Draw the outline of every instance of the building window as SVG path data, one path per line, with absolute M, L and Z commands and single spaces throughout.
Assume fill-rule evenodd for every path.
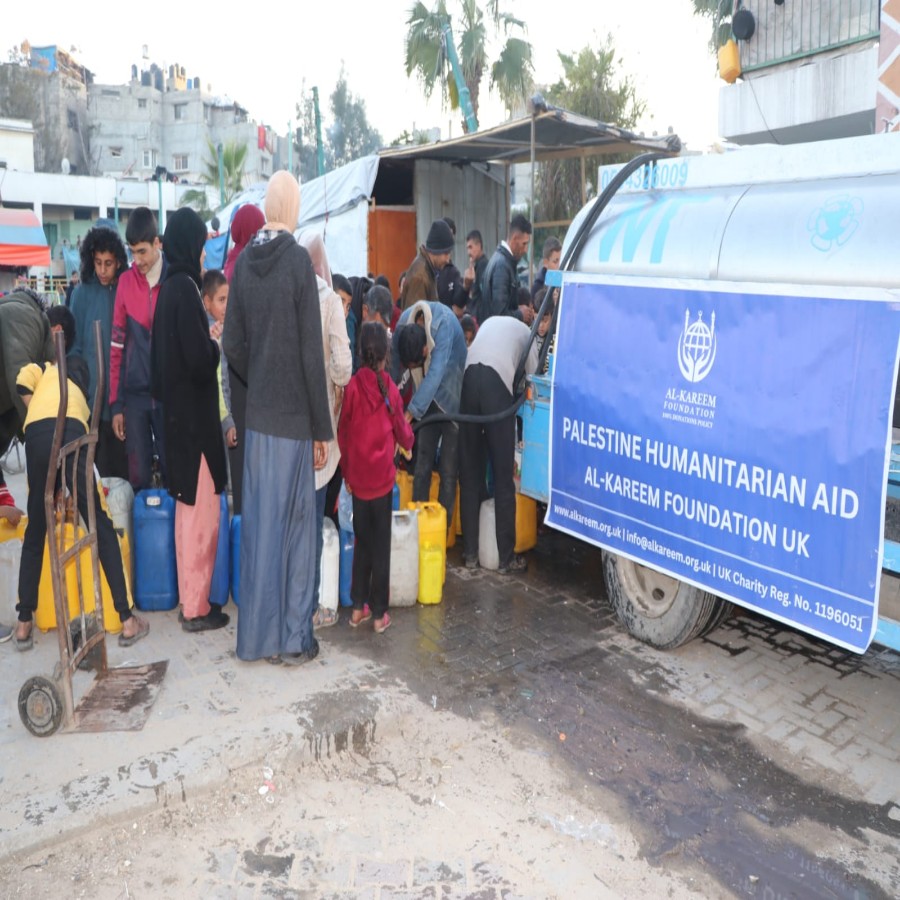
M 210 104 L 204 104 L 203 108 L 204 116 L 204 121 L 208 124 L 211 120 L 211 108 Z
M 138 107 L 139 109 L 143 109 L 147 108 L 147 100 L 144 98 L 139 98 L 138 101 Z
M 110 154 L 112 158 L 122 158 L 123 149 L 122 147 L 110 147 Z
M 187 107 L 187 104 L 175 104 L 174 109 L 174 116 L 175 120 L 184 120 L 186 111 Z
M 78 119 L 77 112 L 73 110 L 67 110 L 67 116 L 68 128 L 76 130 L 78 129 Z
M 156 150 L 146 149 L 142 151 L 142 168 L 147 169 L 155 169 L 157 164 L 157 155 Z
M 177 172 L 187 171 L 189 167 L 188 158 L 188 154 L 174 154 L 173 159 L 174 164 L 172 169 Z
M 269 170 L 269 159 L 265 157 L 260 157 L 260 170 L 262 174 L 268 174 Z
M 101 90 L 102 96 L 111 97 L 120 97 L 120 92 L 115 89 L 111 89 L 105 88 Z

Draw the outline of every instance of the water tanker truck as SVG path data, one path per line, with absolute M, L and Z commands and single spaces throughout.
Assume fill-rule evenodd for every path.
M 598 199 L 581 210 L 565 237 L 562 268 L 547 279 L 559 292 L 546 375 L 531 377 L 523 407 L 522 492 L 547 504 L 546 523 L 601 548 L 608 598 L 627 631 L 658 648 L 673 648 L 712 629 L 738 604 L 858 653 L 874 641 L 900 650 L 900 545 L 892 540 L 895 497 L 900 496 L 900 452 L 893 443 L 900 305 L 900 133 L 789 146 L 765 146 L 600 167 Z

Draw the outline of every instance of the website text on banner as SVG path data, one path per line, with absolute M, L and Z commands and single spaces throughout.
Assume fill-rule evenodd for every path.
M 562 295 L 552 397 L 549 524 L 852 650 L 865 651 L 875 631 L 893 390 L 897 371 L 900 304 L 887 291 L 828 289 L 829 296 L 810 296 L 781 286 L 735 285 L 714 290 L 700 283 L 622 278 L 601 279 L 566 274 Z

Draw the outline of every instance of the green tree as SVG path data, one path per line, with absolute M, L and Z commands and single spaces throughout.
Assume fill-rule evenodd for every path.
M 332 123 L 327 129 L 328 143 L 326 150 L 326 158 L 331 168 L 343 165 L 375 152 L 383 146 L 382 135 L 368 123 L 365 101 L 351 92 L 342 66 L 336 86 L 330 96 Z
M 553 104 L 595 120 L 631 129 L 645 111 L 646 105 L 638 96 L 631 77 L 619 77 L 612 35 L 608 36 L 598 48 L 586 46 L 576 54 L 558 53 L 563 70 L 562 77 L 546 90 L 545 97 Z M 535 216 L 542 221 L 570 220 L 582 205 L 581 160 L 551 160 L 540 165 L 535 192 Z M 595 192 L 594 181 L 601 156 L 586 158 L 585 169 L 588 176 L 587 195 Z
M 482 6 L 475 0 L 458 0 L 459 13 L 453 35 L 463 77 L 468 90 L 474 114 L 478 116 L 481 85 L 486 72 L 490 71 L 489 90 L 495 90 L 509 111 L 528 97 L 532 84 L 533 66 L 531 45 L 523 36 L 526 31 L 525 23 L 500 9 L 499 0 L 488 0 Z M 407 76 L 417 75 L 427 99 L 439 85 L 443 101 L 454 110 L 459 109 L 459 96 L 446 45 L 445 26 L 454 23 L 445 0 L 437 0 L 432 10 L 419 0 L 409 11 L 405 44 Z M 501 43 L 494 62 L 490 64 L 490 40 Z M 463 127 L 467 130 L 464 116 Z
M 695 15 L 709 19 L 711 30 L 709 44 L 711 51 L 716 52 L 720 46 L 726 42 L 731 35 L 731 19 L 734 5 L 732 0 L 692 0 Z
M 224 207 L 243 189 L 244 169 L 248 153 L 248 145 L 233 140 L 225 142 L 222 146 L 222 155 L 224 182 Z M 199 179 L 202 184 L 212 186 L 218 191 L 220 187 L 218 155 L 217 146 L 207 137 L 208 156 L 203 161 Z M 203 218 L 209 218 L 211 214 L 208 204 L 208 199 L 206 190 L 195 189 L 185 192 L 180 205 L 192 206 Z
M 296 111 L 298 123 L 297 133 L 299 138 L 296 165 L 302 183 L 317 178 L 316 139 L 314 100 L 311 90 L 307 90 L 305 80 L 301 89 L 301 98 L 296 107 Z

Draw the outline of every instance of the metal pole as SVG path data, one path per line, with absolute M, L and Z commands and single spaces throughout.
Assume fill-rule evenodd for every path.
M 531 184 L 530 185 L 530 209 L 532 222 L 536 221 L 535 208 L 535 135 L 536 128 L 535 124 L 536 112 L 533 109 L 531 119 L 530 152 Z M 534 239 L 532 235 L 532 239 L 529 243 L 528 259 L 529 281 L 529 289 L 534 279 Z
M 161 171 L 158 175 L 158 205 L 159 209 L 158 220 L 158 226 L 160 234 L 163 233 L 165 226 L 165 221 L 163 201 L 163 175 Z
M 322 176 L 325 172 L 324 148 L 322 138 L 321 119 L 318 89 L 315 85 L 312 89 L 313 94 L 316 136 L 316 142 L 317 154 L 316 158 L 317 164 L 317 176 Z

